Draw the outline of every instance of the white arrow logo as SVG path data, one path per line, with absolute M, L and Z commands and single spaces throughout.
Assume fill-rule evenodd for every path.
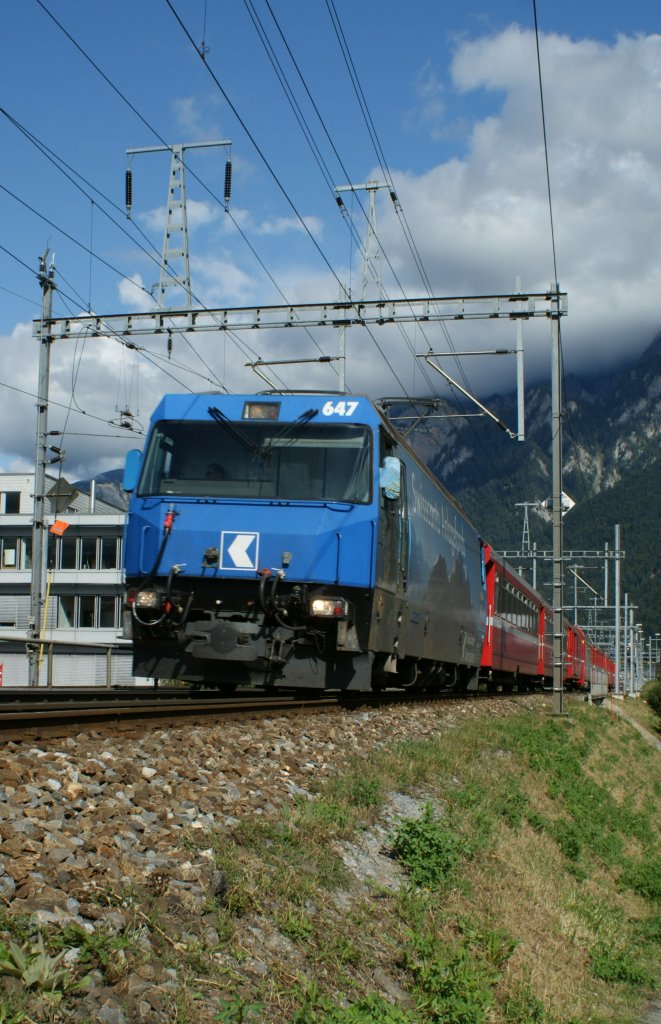
M 229 562 L 224 557 L 223 562 L 223 568 L 244 569 L 250 570 L 257 568 L 258 556 L 258 543 L 259 533 L 230 533 L 223 531 L 221 539 L 221 550 L 228 556 Z M 254 553 L 249 554 L 249 550 L 254 543 Z

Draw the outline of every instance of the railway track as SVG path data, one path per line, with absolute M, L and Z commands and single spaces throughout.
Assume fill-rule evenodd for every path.
M 0 699 L 0 735 L 3 740 L 64 736 L 76 728 L 100 727 L 105 731 L 122 731 L 168 724 L 184 720 L 192 724 L 216 717 L 234 717 L 247 714 L 258 715 L 328 710 L 339 706 L 337 700 L 325 698 L 302 699 L 284 696 L 220 697 L 216 694 L 197 691 L 129 691 L 114 691 L 101 695 L 92 691 L 63 691 L 58 690 L 45 696 L 37 691 L 5 692 Z
M 0 737 L 4 740 L 22 740 L 69 735 L 76 728 L 101 728 L 104 732 L 125 731 L 173 724 L 184 720 L 190 725 L 216 718 L 235 718 L 241 716 L 264 716 L 274 714 L 318 713 L 349 708 L 435 702 L 451 699 L 468 699 L 451 692 L 439 694 L 412 693 L 321 695 L 266 695 L 256 692 L 234 696 L 219 696 L 217 692 L 186 689 L 119 689 L 110 691 L 94 689 L 59 689 L 46 691 L 23 688 L 0 693 Z M 487 694 L 469 694 L 469 699 L 485 698 Z

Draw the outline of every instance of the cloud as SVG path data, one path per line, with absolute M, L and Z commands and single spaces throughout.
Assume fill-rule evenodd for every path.
M 323 227 L 323 222 L 320 218 L 312 216 L 303 216 L 302 220 L 295 217 L 280 217 L 272 219 L 263 220 L 256 228 L 256 234 L 261 235 L 281 235 L 291 231 L 304 232 L 306 228 L 314 236 L 318 238 L 322 237 Z
M 422 129 L 428 131 L 432 139 L 438 140 L 444 138 L 446 134 L 446 123 L 447 105 L 445 101 L 443 86 L 437 74 L 434 69 L 431 61 L 427 61 L 420 70 L 416 78 L 415 91 L 419 99 L 418 107 L 407 112 L 405 119 L 406 126 L 414 130 Z
M 228 258 L 213 257 L 191 259 L 191 273 L 195 280 L 195 291 L 203 306 L 221 308 L 245 305 L 258 301 L 255 297 L 255 280 Z
M 612 45 L 551 34 L 540 41 L 558 275 L 561 288 L 569 293 L 569 316 L 564 324 L 566 365 L 575 370 L 594 370 L 641 351 L 651 340 L 661 321 L 661 249 L 658 244 L 661 189 L 658 167 L 661 159 L 661 36 L 619 37 Z M 451 68 L 453 86 L 459 96 L 482 90 L 501 100 L 493 114 L 475 120 L 464 157 L 447 160 L 422 173 L 393 171 L 397 192 L 436 295 L 493 293 L 511 290 L 519 273 L 525 289 L 544 290 L 553 282 L 554 272 L 534 35 L 514 26 L 498 34 L 459 43 Z M 385 208 L 378 232 L 409 294 L 423 293 L 422 283 L 411 274 L 412 261 L 397 219 Z M 548 345 L 532 340 L 530 367 L 533 374 L 548 371 Z M 492 376 L 471 364 L 472 376 L 483 388 L 494 382 Z M 482 326 L 479 331 L 487 348 L 493 329 Z M 424 68 L 434 100 L 433 75 Z
M 201 140 L 205 135 L 207 131 L 205 127 L 202 114 L 198 108 L 194 97 L 186 97 L 173 100 L 172 107 L 177 130 L 186 134 L 187 140 Z
M 140 273 L 135 273 L 129 278 L 125 278 L 119 281 L 118 287 L 118 293 L 120 301 L 126 308 L 133 312 L 146 312 L 155 307 L 155 303 L 144 283 Z
M 559 284 L 569 295 L 569 316 L 562 322 L 566 370 L 593 373 L 638 355 L 661 326 L 661 103 L 661 35 L 619 36 L 611 44 L 547 34 L 540 39 L 549 164 Z M 435 295 L 472 295 L 510 292 L 520 274 L 524 290 L 546 290 L 554 275 L 534 34 L 513 25 L 501 32 L 457 41 L 447 80 L 428 62 L 421 67 L 416 82 L 418 106 L 406 114 L 407 127 L 427 134 L 431 147 L 417 154 L 415 169 L 392 153 L 389 164 L 406 219 Z M 217 335 L 173 335 L 169 359 L 166 336 L 144 340 L 145 352 L 131 352 L 114 341 L 54 345 L 52 367 L 53 427 L 67 426 L 65 472 L 73 478 L 86 467 L 116 465 L 139 438 L 120 434 L 119 440 L 93 440 L 126 404 L 144 423 L 163 390 L 209 389 L 217 375 L 231 390 L 254 390 L 263 385 L 244 364 L 255 359 L 302 359 L 339 353 L 339 331 L 326 328 L 312 331 L 242 331 Z M 357 394 L 427 393 L 434 384 L 442 396 L 450 394 L 440 377 L 427 373 L 413 354 L 448 346 L 441 326 L 432 323 L 375 329 L 351 328 L 346 332 L 347 384 Z M 191 230 L 200 229 L 190 253 L 194 290 L 205 305 L 222 307 L 284 301 L 253 263 L 240 264 L 236 229 L 220 208 L 188 197 L 188 220 Z M 247 191 L 248 172 L 257 173 L 247 162 L 240 207 L 232 207 L 232 215 L 250 239 L 260 236 L 258 249 L 289 302 L 313 302 L 338 296 L 338 281 L 320 268 L 318 257 L 305 262 L 310 245 L 298 219 L 266 215 L 269 199 Z M 30 466 L 34 456 L 36 367 L 24 354 L 33 343 L 30 324 L 20 324 L 2 344 L 5 381 L 30 393 L 0 392 L 0 466 Z M 410 297 L 426 293 L 400 222 L 387 195 L 378 194 L 378 234 L 387 257 L 380 261 L 388 295 L 400 295 L 387 260 Z M 514 347 L 515 327 L 508 322 L 449 324 L 450 335 L 456 349 Z M 470 386 L 480 394 L 515 387 L 513 359 L 464 359 Z M 543 320 L 524 325 L 528 383 L 550 372 L 550 326 Z M 337 387 L 336 363 L 283 366 L 271 370 L 292 387 Z M 124 309 L 143 312 L 154 307 L 139 272 L 117 286 Z M 203 122 L 194 100 L 181 100 L 177 111 L 190 139 Z M 339 280 L 359 282 L 363 266 L 336 267 L 347 247 L 337 248 L 333 260 Z M 163 232 L 165 209 L 144 215 L 151 230 Z M 447 157 L 447 140 L 461 125 L 461 151 Z M 305 222 L 316 238 L 331 227 L 311 216 Z M 76 402 L 101 421 L 86 420 L 71 399 L 73 380 Z M 363 168 L 362 178 L 382 178 L 381 168 Z M 455 365 L 446 359 L 448 372 L 458 377 Z
M 189 232 L 215 223 L 224 215 L 224 211 L 217 205 L 209 202 L 186 198 L 187 225 Z M 142 222 L 147 230 L 163 233 L 167 220 L 167 210 L 164 205 L 145 212 L 138 215 L 138 219 Z M 181 224 L 181 219 L 176 219 L 175 223 Z

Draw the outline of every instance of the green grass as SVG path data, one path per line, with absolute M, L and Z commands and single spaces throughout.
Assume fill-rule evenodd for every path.
M 634 731 L 602 710 L 571 703 L 567 719 L 532 712 L 477 718 L 451 730 L 440 724 L 436 737 L 385 745 L 317 789 L 313 799 L 296 799 L 277 816 L 245 818 L 228 830 L 182 835 L 182 845 L 193 855 L 205 849 L 226 878 L 224 891 L 206 901 L 206 924 L 213 922 L 220 941 L 210 950 L 202 940 L 179 942 L 176 928 L 195 934 L 195 920 L 163 921 L 147 895 L 135 889 L 121 897 L 122 906 L 156 923 L 168 936 L 151 955 L 138 948 L 136 929 L 88 935 L 75 928 L 38 931 L 27 918 L 0 913 L 0 940 L 30 949 L 42 933 L 47 956 L 75 946 L 81 952 L 70 985 L 94 968 L 112 984 L 126 968 L 151 957 L 176 969 L 180 987 L 172 1003 L 180 1024 L 197 1024 L 200 995 L 219 991 L 210 1018 L 228 1024 L 538 1024 L 632 1024 L 641 1018 L 661 953 L 661 767 Z M 399 887 L 357 882 L 343 863 L 342 851 L 365 852 L 367 831 L 378 825 L 383 862 L 399 877 Z M 0 1024 L 17 1024 L 29 1009 L 30 993 L 0 1000 Z M 265 954 L 269 970 L 257 978 L 250 969 L 256 933 L 268 932 L 278 941 Z M 392 793 L 407 794 L 417 801 L 418 813 L 397 817 L 389 800 Z M 74 1007 L 77 996 L 68 984 L 60 986 L 63 1009 Z

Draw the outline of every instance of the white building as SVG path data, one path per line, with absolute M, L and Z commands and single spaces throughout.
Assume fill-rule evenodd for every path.
M 95 498 L 94 483 L 90 494 L 82 493 L 65 480 L 46 477 L 46 521 L 49 529 L 55 521 L 68 524 L 60 537 L 49 531 L 47 559 L 48 569 L 40 662 L 40 685 L 127 684 L 132 682 L 130 644 L 121 643 L 122 540 L 125 514 L 122 510 Z M 0 474 L 0 682 L 3 686 L 28 685 L 28 661 L 24 642 L 20 642 L 28 633 L 30 614 L 31 559 L 34 500 L 34 474 Z M 98 645 L 98 648 L 48 645 L 55 640 Z

